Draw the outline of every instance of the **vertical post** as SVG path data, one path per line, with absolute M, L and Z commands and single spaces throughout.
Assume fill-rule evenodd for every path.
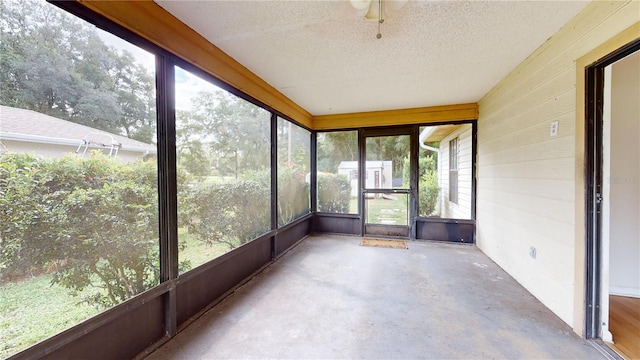
M 160 282 L 170 282 L 178 277 L 178 242 L 177 219 L 177 191 L 176 168 L 176 145 L 174 68 L 171 61 L 164 55 L 156 55 L 157 123 L 158 167 L 160 257 Z M 177 333 L 176 314 L 176 291 L 173 284 L 164 296 L 165 314 L 165 328 L 167 335 L 172 336 Z
M 277 149 L 277 115 L 272 112 L 271 115 L 271 230 L 277 229 L 278 223 L 278 219 L 277 204 L 278 200 L 277 177 L 277 162 L 278 158 Z M 276 250 L 276 241 L 277 233 L 271 239 L 271 258 L 274 259 L 277 257 Z
M 476 217 L 476 199 L 477 177 L 477 173 L 476 175 L 477 167 L 477 129 L 478 127 L 477 120 L 472 121 L 472 156 L 471 185 L 471 217 L 475 223 Z M 474 244 L 475 242 L 475 231 L 474 233 Z
M 365 229 L 366 217 L 365 200 L 364 201 L 365 195 L 364 190 L 366 187 L 366 148 L 365 132 L 362 128 L 358 132 L 359 163 L 358 174 L 359 179 L 358 200 L 358 204 L 359 212 L 361 220 L 361 230 L 360 235 L 363 236 L 365 235 Z
M 416 218 L 418 214 L 418 202 L 419 170 L 419 146 L 418 142 L 419 132 L 419 126 L 413 126 L 410 133 L 410 167 L 409 200 L 409 238 L 413 240 L 416 238 Z
M 311 212 L 317 212 L 317 174 L 317 135 L 315 131 L 310 131 L 310 158 L 311 162 L 310 167 L 310 198 Z M 312 231 L 314 230 L 312 227 Z

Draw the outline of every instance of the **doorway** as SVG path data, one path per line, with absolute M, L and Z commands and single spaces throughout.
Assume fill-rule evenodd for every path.
M 316 132 L 316 161 L 317 167 L 316 186 L 317 200 L 314 222 L 314 231 L 340 234 L 469 243 L 475 243 L 475 215 L 477 131 L 476 119 L 410 125 Z
M 412 128 L 396 129 L 370 130 L 363 131 L 363 160 L 360 164 L 361 184 L 362 184 L 361 201 L 363 205 L 363 236 L 373 236 L 411 238 L 411 231 L 412 205 L 414 200 L 413 191 L 411 151 L 412 139 Z
M 640 144 L 640 56 L 640 41 L 636 41 L 611 54 L 587 68 L 587 183 L 587 213 L 589 217 L 587 224 L 587 309 L 586 334 L 588 338 L 600 338 L 618 352 L 628 358 L 640 358 Z

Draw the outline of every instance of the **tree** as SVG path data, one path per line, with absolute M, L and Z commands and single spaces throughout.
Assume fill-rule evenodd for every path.
M 42 1 L 24 1 L 6 0 L 1 3 L 0 34 L 2 38 L 0 45 L 0 81 L 3 85 L 3 90 L 0 94 L 0 104 L 31 110 L 151 143 L 155 131 L 154 90 L 153 76 L 129 53 L 106 45 L 100 37 L 96 28 L 80 19 Z
M 378 160 L 382 161 L 391 160 L 393 165 L 392 174 L 393 178 L 403 178 L 403 159 L 410 153 L 410 137 L 405 135 L 401 135 L 399 136 L 387 136 L 369 137 L 366 141 L 366 152 L 367 160 Z
M 345 161 L 353 161 L 358 160 L 358 148 L 357 131 L 338 131 L 340 132 L 319 133 L 318 138 L 317 154 L 318 162 L 318 171 L 325 172 L 337 173 L 340 162 Z
M 177 118 L 177 140 L 179 159 L 191 173 L 202 175 L 209 174 L 212 167 L 218 175 L 239 177 L 242 172 L 249 170 L 255 171 L 270 168 L 270 114 L 263 109 L 229 93 L 221 90 L 200 92 L 192 101 L 192 110 L 179 112 Z

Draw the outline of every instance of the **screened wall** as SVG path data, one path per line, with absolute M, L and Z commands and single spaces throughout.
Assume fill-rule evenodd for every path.
M 315 132 L 274 109 L 229 86 L 193 64 L 138 37 L 73 2 L 4 1 L 0 21 L 3 39 L 1 81 L 5 87 L 1 93 L 0 200 L 0 310 L 0 356 L 65 358 L 99 355 L 106 358 L 132 358 L 167 336 L 171 336 L 231 290 L 283 254 L 312 231 L 361 234 L 363 205 L 360 189 L 368 179 L 363 171 L 361 130 Z M 394 155 L 388 177 L 390 189 L 408 184 L 407 158 Z M 5 134 L 23 130 L 22 140 L 50 138 L 49 142 L 26 141 L 19 146 Z
M 126 41 L 52 4 L 40 1 L 4 1 L 2 5 L 2 65 L 0 173 L 0 310 L 0 357 L 8 357 L 39 343 L 21 354 L 25 356 L 73 356 L 94 336 L 121 337 L 123 347 L 104 347 L 103 357 L 130 358 L 166 334 L 175 334 L 178 327 L 237 284 L 273 260 L 311 231 L 311 132 L 305 128 L 184 61 L 127 32 L 117 31 Z M 64 5 L 108 28 L 118 28 L 71 3 Z M 109 326 L 125 327 L 129 331 L 109 332 Z M 59 340 L 63 330 L 66 340 Z

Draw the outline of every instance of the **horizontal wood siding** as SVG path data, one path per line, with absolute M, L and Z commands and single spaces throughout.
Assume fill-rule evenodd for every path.
M 442 196 L 440 200 L 441 218 L 466 219 L 471 219 L 472 177 L 472 124 L 464 125 L 459 129 L 446 137 L 440 143 L 442 175 L 440 184 Z M 458 145 L 458 203 L 449 202 L 449 142 L 459 136 Z
M 584 92 L 583 88 L 576 89 L 577 75 L 576 60 L 640 20 L 640 2 L 592 2 L 581 12 L 510 73 L 479 101 L 478 141 L 477 232 L 476 245 L 561 318 L 578 330 L 582 326 L 574 308 L 581 291 L 576 291 L 576 269 L 585 266 L 576 262 L 576 251 L 583 252 L 584 240 L 577 237 L 576 227 L 585 226 L 576 222 L 576 193 L 580 194 L 583 174 L 579 172 L 583 150 L 576 146 L 576 109 L 585 104 L 576 104 L 576 91 Z M 559 120 L 558 136 L 550 137 L 550 123 Z M 536 247 L 536 258 L 529 257 L 530 247 Z

